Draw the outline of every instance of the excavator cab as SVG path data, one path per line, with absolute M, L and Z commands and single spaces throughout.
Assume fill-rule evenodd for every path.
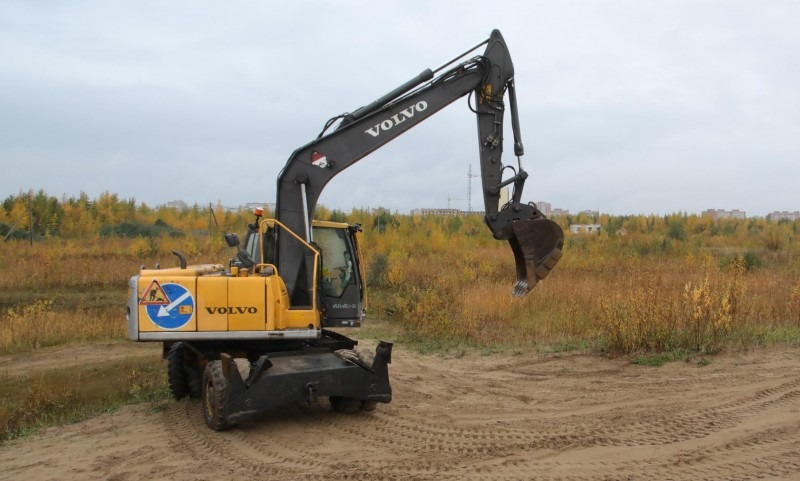
M 357 235 L 362 231 L 359 225 L 314 220 L 311 227 L 312 240 L 311 245 L 319 252 L 321 260 L 315 281 L 312 276 L 302 276 L 299 291 L 316 293 L 322 319 L 322 327 L 359 327 L 365 315 L 364 310 L 365 286 Z M 244 242 L 243 251 L 257 263 L 269 265 L 274 264 L 275 238 L 273 229 L 262 223 L 259 229 L 260 217 L 257 213 L 256 223 L 250 225 Z

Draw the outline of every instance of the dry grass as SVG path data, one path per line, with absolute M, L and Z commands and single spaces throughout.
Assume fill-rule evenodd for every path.
M 209 241 L 207 237 L 190 238 L 136 239 L 125 239 L 113 238 L 88 241 L 65 240 L 52 238 L 30 245 L 21 241 L 12 241 L 0 244 L 0 290 L 9 290 L 35 292 L 51 291 L 55 289 L 72 289 L 90 296 L 92 292 L 105 289 L 124 290 L 129 277 L 137 272 L 140 265 L 152 267 L 158 264 L 165 267 L 177 265 L 177 261 L 171 250 L 181 250 L 191 262 L 207 262 L 209 258 L 217 258 L 224 253 L 220 243 Z
M 0 353 L 33 349 L 51 345 L 92 340 L 125 338 L 125 307 L 128 278 L 137 272 L 140 265 L 154 266 L 158 264 L 167 267 L 177 263 L 170 251 L 176 249 L 185 251 L 192 262 L 206 262 L 209 258 L 218 259 L 219 246 L 208 242 L 208 238 L 192 239 L 112 239 L 91 242 L 50 239 L 31 246 L 24 242 L 0 243 Z M 149 246 L 154 243 L 157 247 L 151 251 Z
M 605 219 L 623 226 L 631 235 L 568 236 L 563 259 L 550 276 L 523 299 L 512 298 L 513 258 L 507 243 L 492 240 L 478 215 L 455 220 L 384 215 L 380 224 L 367 212 L 357 211 L 349 221 L 365 224 L 364 259 L 373 288 L 371 312 L 388 315 L 417 346 L 467 344 L 491 350 L 496 348 L 564 350 L 591 346 L 610 354 L 655 353 L 712 353 L 730 346 L 750 346 L 779 342 L 800 344 L 800 249 L 795 239 L 800 233 L 800 223 L 772 225 L 750 221 L 713 223 L 705 219 L 684 216 Z M 99 239 L 78 241 L 50 238 L 31 246 L 23 242 L 0 243 L 0 354 L 71 342 L 125 338 L 126 281 L 142 265 L 174 266 L 173 248 L 185 252 L 190 262 L 222 262 L 232 255 L 218 241 L 189 236 L 178 238 Z M 39 426 L 74 420 L 125 402 L 165 399 L 165 381 L 161 362 L 140 359 L 13 377 L 7 374 L 0 381 L 0 440 L 21 435 Z
M 168 398 L 165 371 L 158 359 L 143 359 L 139 358 L 106 363 L 48 370 L 34 375 L 14 376 L 6 374 L 0 383 L 0 441 L 26 435 L 42 427 L 85 419 L 100 412 L 112 410 L 124 404 L 140 402 L 152 402 L 154 409 Z
M 387 293 L 377 305 L 411 328 L 413 338 L 421 340 L 440 339 L 482 345 L 522 346 L 593 345 L 610 354 L 683 350 L 709 354 L 729 346 L 746 346 L 777 341 L 800 342 L 800 285 L 798 269 L 798 249 L 791 236 L 775 233 L 775 226 L 766 237 L 754 229 L 754 235 L 721 240 L 716 236 L 689 236 L 682 242 L 661 235 L 568 237 L 563 258 L 551 275 L 522 300 L 509 297 L 514 271 L 512 254 L 505 243 L 479 240 L 462 235 L 447 235 L 444 229 L 437 230 L 424 222 L 405 237 L 392 232 L 379 236 L 380 255 L 385 262 Z M 776 247 L 775 237 L 789 239 Z M 426 238 L 433 239 L 429 247 L 424 247 Z
M 49 298 L 34 300 L 31 304 L 7 308 L 4 315 L 0 316 L 0 352 L 12 352 L 28 350 L 65 343 L 106 339 L 123 338 L 126 333 L 122 308 L 106 306 L 78 306 L 72 309 L 58 309 L 53 300 Z M 124 302 L 123 296 L 120 302 Z
M 682 349 L 711 353 L 731 344 L 749 345 L 775 339 L 796 340 L 800 325 L 800 247 L 795 239 L 800 233 L 800 223 L 782 224 L 748 221 L 714 223 L 696 217 L 634 217 L 616 221 L 632 233 L 624 236 L 568 236 L 564 257 L 549 278 L 520 300 L 509 296 L 514 275 L 513 257 L 507 243 L 492 240 L 478 215 L 457 220 L 400 216 L 379 227 L 369 213 L 358 211 L 351 220 L 365 224 L 365 263 L 373 285 L 372 310 L 401 321 L 413 339 L 527 347 L 590 343 L 611 354 Z M 0 351 L 23 350 L 63 342 L 124 337 L 125 283 L 141 264 L 169 266 L 177 263 L 170 250 L 183 250 L 192 262 L 224 262 L 232 253 L 206 236 L 176 238 L 101 239 L 81 242 L 51 238 L 32 247 L 22 242 L 0 243 Z

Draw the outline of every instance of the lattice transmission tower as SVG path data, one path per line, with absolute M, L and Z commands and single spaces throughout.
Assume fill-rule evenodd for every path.
M 468 212 L 472 212 L 471 197 L 471 184 L 472 178 L 480 176 L 472 173 L 471 163 L 469 166 L 467 177 L 468 177 Z

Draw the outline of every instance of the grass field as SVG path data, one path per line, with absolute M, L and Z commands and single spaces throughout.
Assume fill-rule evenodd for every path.
M 51 369 L 32 375 L 3 375 L 0 384 L 0 440 L 9 439 L 25 435 L 41 427 L 81 420 L 99 413 L 113 410 L 124 404 L 143 402 L 151 402 L 153 409 L 158 409 L 159 403 L 167 399 L 168 394 L 164 370 L 157 357 L 142 359 L 126 359 L 102 363 Z
M 355 211 L 348 220 L 365 226 L 363 243 L 369 283 L 369 314 L 390 320 L 392 337 L 422 350 L 477 349 L 487 353 L 496 350 L 589 350 L 608 355 L 629 355 L 645 364 L 700 354 L 775 344 L 800 345 L 800 223 L 770 223 L 764 220 L 714 221 L 694 216 L 599 218 L 608 229 L 598 235 L 567 235 L 563 258 L 551 275 L 523 299 L 512 298 L 513 258 L 507 243 L 493 240 L 478 215 L 458 218 L 427 218 Z M 127 280 L 142 265 L 174 266 L 173 248 L 185 252 L 191 262 L 226 262 L 233 253 L 205 234 L 126 238 L 115 237 L 45 238 L 31 245 L 20 239 L 0 244 L 0 355 L 35 350 L 63 344 L 125 339 L 124 310 Z M 163 365 L 138 362 L 79 371 L 78 384 L 62 382 L 76 373 L 52 372 L 38 378 L 15 377 L 5 379 L 0 394 L 0 439 L 20 434 L 34 426 L 76 418 L 119 403 L 164 397 Z M 557 219 L 565 228 L 576 219 Z

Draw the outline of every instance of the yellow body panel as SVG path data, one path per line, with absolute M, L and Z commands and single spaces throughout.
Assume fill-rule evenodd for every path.
M 138 332 L 172 332 L 280 331 L 290 329 L 320 329 L 320 314 L 314 309 L 290 309 L 290 303 L 284 281 L 278 276 L 238 276 L 204 275 L 197 273 L 193 276 L 184 275 L 174 276 L 171 269 L 158 270 L 159 276 L 140 276 L 138 282 Z
M 306 310 L 289 310 L 284 317 L 285 324 L 282 328 L 292 328 L 297 329 L 313 327 L 318 327 L 319 323 L 319 313 L 311 309 Z
M 318 333 L 321 326 L 321 317 L 316 305 L 316 298 L 312 299 L 312 306 L 300 309 L 292 309 L 285 284 L 273 265 L 261 264 L 250 270 L 233 267 L 228 271 L 220 264 L 189 265 L 185 268 L 141 269 L 137 282 L 138 292 L 129 301 L 129 308 L 138 305 L 138 317 L 133 322 L 138 324 L 138 332 L 144 333 L 194 332 L 196 336 L 206 333 L 219 333 L 219 339 L 224 339 L 226 331 L 248 336 L 258 332 L 275 333 L 274 338 L 280 338 L 282 331 L 287 331 L 287 335 L 296 335 L 298 331 L 305 330 Z M 319 257 L 316 249 L 287 228 L 288 233 L 305 245 L 314 255 L 312 284 L 316 289 Z M 345 229 L 348 224 L 314 221 L 312 226 Z M 261 223 L 262 233 L 267 227 L 282 226 L 278 221 L 265 219 Z M 152 340 L 166 339 L 150 336 Z M 211 339 L 206 336 L 194 338 Z
M 281 317 L 281 307 L 284 302 L 284 296 L 286 299 L 286 306 L 288 306 L 288 296 L 284 285 L 281 279 L 277 276 L 270 276 L 265 279 L 265 289 L 267 302 L 266 309 L 266 330 L 277 330 L 278 321 Z
M 197 300 L 198 302 L 197 325 L 198 331 L 224 331 L 228 330 L 228 318 L 227 309 L 220 309 L 220 307 L 225 307 L 229 306 L 228 299 L 228 277 L 212 276 L 202 276 L 197 278 L 198 292 Z
M 228 322 L 228 330 L 233 331 L 247 330 L 246 331 L 266 330 L 266 306 L 267 290 L 265 286 L 265 277 L 234 277 L 228 278 L 228 302 L 227 306 Z

